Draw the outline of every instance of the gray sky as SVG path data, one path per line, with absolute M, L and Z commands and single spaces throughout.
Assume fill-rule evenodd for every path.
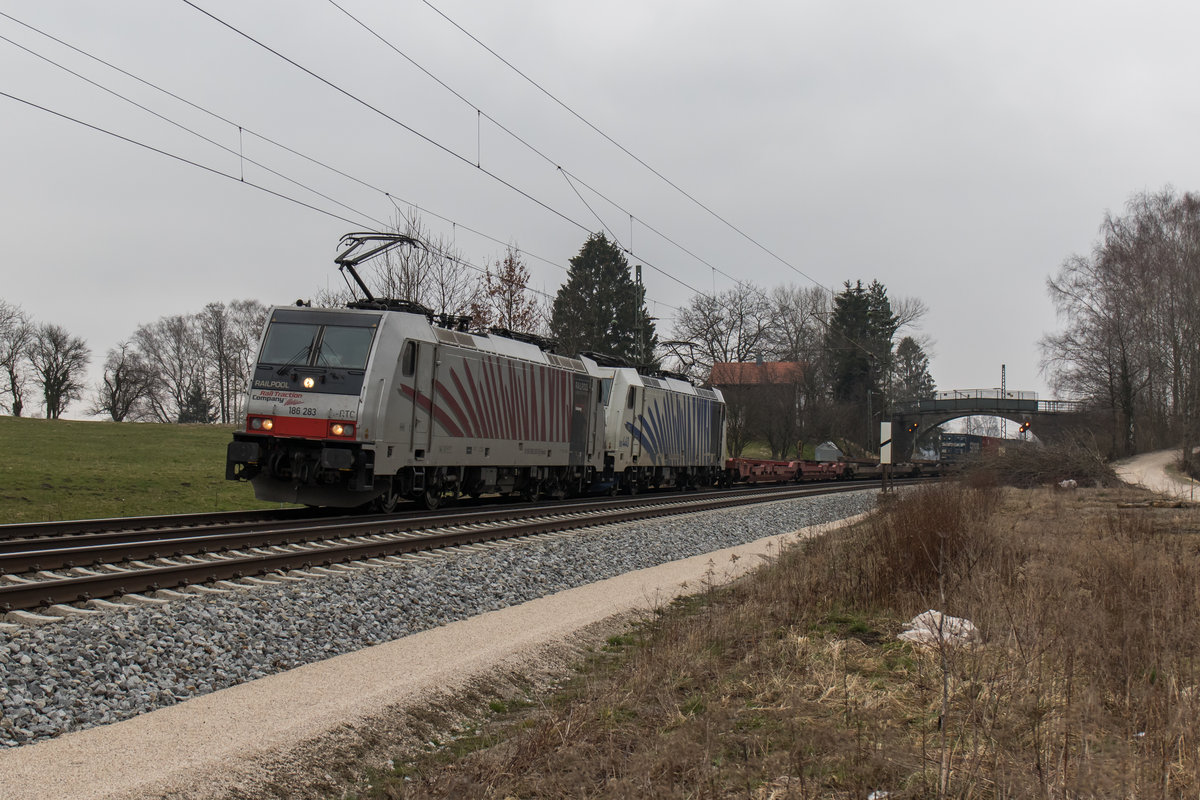
M 0 16 L 0 33 L 233 149 L 226 153 L 0 40 L 0 90 L 345 216 L 346 223 L 0 96 L 0 207 L 4 236 L 0 297 L 85 338 L 93 349 L 93 381 L 108 349 L 142 323 L 236 297 L 283 304 L 341 282 L 332 261 L 340 235 L 396 216 L 389 197 L 288 154 L 237 127 L 269 137 L 400 198 L 543 257 L 527 259 L 535 287 L 553 294 L 588 233 L 484 175 L 474 161 L 591 231 L 600 225 L 560 172 L 475 113 L 478 107 L 622 207 L 617 209 L 579 187 L 591 207 L 647 267 L 643 274 L 662 335 L 692 291 L 725 291 L 733 282 L 650 232 L 651 225 L 725 273 L 766 287 L 810 281 L 790 267 L 836 290 L 845 279 L 881 280 L 894 296 L 919 296 L 930 308 L 920 332 L 932 339 L 932 372 L 940 389 L 996 387 L 1005 362 L 1009 388 L 1049 392 L 1038 370 L 1038 338 L 1057 324 L 1043 286 L 1065 257 L 1090 250 L 1106 210 L 1118 211 L 1135 190 L 1200 189 L 1200 105 L 1194 100 L 1200 8 L 1185 2 L 964 3 L 960 2 L 612 2 L 432 0 L 433 4 L 648 164 L 790 264 L 781 263 L 676 192 L 507 68 L 419 0 L 337 0 L 340 5 L 469 100 L 465 105 L 324 0 L 195 0 L 196 4 L 461 156 L 456 157 L 348 98 L 178 0 L 125 0 L 115 3 L 0 0 L 0 10 L 230 119 L 232 126 L 170 100 Z M 426 215 L 433 233 L 452 236 L 466 257 L 480 265 L 501 255 L 502 247 Z M 238 151 L 353 208 L 351 212 L 239 160 Z

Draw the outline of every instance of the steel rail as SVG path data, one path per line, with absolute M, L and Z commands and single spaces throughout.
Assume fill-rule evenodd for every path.
M 665 502 L 658 498 L 647 498 L 649 502 L 610 508 L 593 508 L 591 514 L 554 509 L 548 514 L 525 520 L 495 520 L 489 523 L 476 521 L 475 527 L 443 531 L 427 535 L 353 541 L 344 540 L 368 535 L 387 523 L 377 522 L 335 526 L 342 541 L 311 543 L 307 549 L 267 553 L 259 552 L 222 556 L 217 560 L 56 579 L 50 579 L 0 585 L 0 610 L 31 609 L 46 605 L 141 592 L 305 568 L 499 540 L 554 531 L 560 531 L 810 496 L 862 490 L 862 485 L 785 487 L 774 491 L 745 493 L 738 495 L 716 493 L 712 495 Z
M 242 524 L 307 517 L 312 515 L 312 509 L 302 508 L 272 510 L 211 512 L 182 514 L 48 521 L 0 524 L 0 544 L 13 539 L 35 539 L 71 535 L 85 535 L 90 533 L 170 528 L 194 528 L 221 525 Z
M 541 506 L 515 505 L 487 508 L 417 511 L 401 515 L 346 516 L 337 517 L 323 516 L 293 521 L 258 522 L 249 527 L 237 523 L 220 526 L 111 531 L 29 539 L 0 540 L 0 575 L 124 560 L 177 556 L 239 548 L 300 543 L 329 537 L 331 530 L 357 531 L 356 535 L 425 529 L 430 527 L 518 518 L 543 511 L 550 514 L 574 513 L 612 505 L 633 506 L 661 503 L 685 503 L 698 496 L 731 496 L 727 490 L 698 495 L 684 495 L 661 493 L 621 499 L 593 498 Z M 764 492 L 779 486 L 757 488 L 741 488 L 740 492 Z

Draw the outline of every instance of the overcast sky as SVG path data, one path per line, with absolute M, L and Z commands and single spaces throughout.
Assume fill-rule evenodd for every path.
M 179 0 L 110 1 L 0 0 L 3 12 L 222 116 L 227 123 L 175 101 L 0 16 L 0 34 L 228 147 L 211 145 L 1 40 L 0 91 L 233 176 L 229 179 L 0 96 L 0 197 L 3 238 L 0 298 L 84 338 L 93 350 L 92 382 L 108 349 L 143 323 L 241 297 L 282 304 L 343 283 L 332 262 L 340 235 L 391 220 L 411 202 L 454 221 L 424 220 L 478 265 L 497 259 L 503 247 L 464 230 L 470 228 L 526 249 L 534 287 L 553 294 L 598 216 L 640 262 L 662 337 L 693 291 L 727 291 L 735 278 L 764 286 L 880 280 L 894 297 L 919 296 L 930 309 L 919 332 L 932 340 L 932 373 L 940 389 L 997 387 L 1006 363 L 1009 388 L 1047 392 L 1036 342 L 1057 324 L 1044 283 L 1067 256 L 1091 249 L 1106 211 L 1119 212 L 1131 193 L 1172 185 L 1180 192 L 1200 188 L 1200 107 L 1193 88 L 1200 71 L 1200 7 L 1182 2 L 965 3 L 961 2 L 626 2 L 431 0 L 432 4 L 648 165 L 750 237 L 750 241 L 630 158 L 458 30 L 422 0 L 336 0 L 341 7 L 468 100 L 459 100 L 326 0 L 193 0 L 197 5 L 392 118 L 384 117 Z M 350 220 L 311 210 L 242 184 L 240 177 Z M 265 142 L 270 138 L 353 177 L 344 178 Z M 610 198 L 617 208 L 579 186 L 585 205 L 556 165 Z M 478 115 L 477 108 L 547 155 L 551 164 Z M 289 183 L 238 157 L 239 152 L 309 188 Z M 506 187 L 484 169 L 542 202 L 550 211 Z M 650 227 L 668 236 L 704 262 L 658 237 Z

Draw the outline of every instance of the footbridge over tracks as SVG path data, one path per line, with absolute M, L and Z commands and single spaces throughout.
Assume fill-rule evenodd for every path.
M 1036 392 L 1003 391 L 992 389 L 940 391 L 932 397 L 894 405 L 891 412 L 894 460 L 903 461 L 911 458 L 914 447 L 923 437 L 938 426 L 958 418 L 977 415 L 1002 417 L 1035 434 L 1040 441 L 1054 441 L 1067 433 L 1086 429 L 1091 424 L 1083 404 L 1076 401 L 1038 399 Z

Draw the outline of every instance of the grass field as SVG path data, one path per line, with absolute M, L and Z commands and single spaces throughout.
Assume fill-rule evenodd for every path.
M 256 501 L 249 484 L 224 480 L 226 444 L 231 440 L 231 426 L 144 424 L 0 417 L 0 523 L 276 507 Z
M 378 753 L 368 780 L 349 787 L 330 786 L 325 796 L 364 798 L 747 798 L 887 798 L 1180 797 L 1200 795 L 1200 671 L 1196 658 L 1200 613 L 1197 508 L 1157 508 L 1141 503 L 1148 495 L 1133 489 L 1019 490 L 945 484 L 905 495 L 854 529 L 794 545 L 754 574 L 727 587 L 704 587 L 595 650 L 557 689 L 461 700 L 417 733 L 418 749 Z M 931 607 L 971 619 L 981 633 L 974 643 L 919 646 L 896 638 L 906 621 Z

